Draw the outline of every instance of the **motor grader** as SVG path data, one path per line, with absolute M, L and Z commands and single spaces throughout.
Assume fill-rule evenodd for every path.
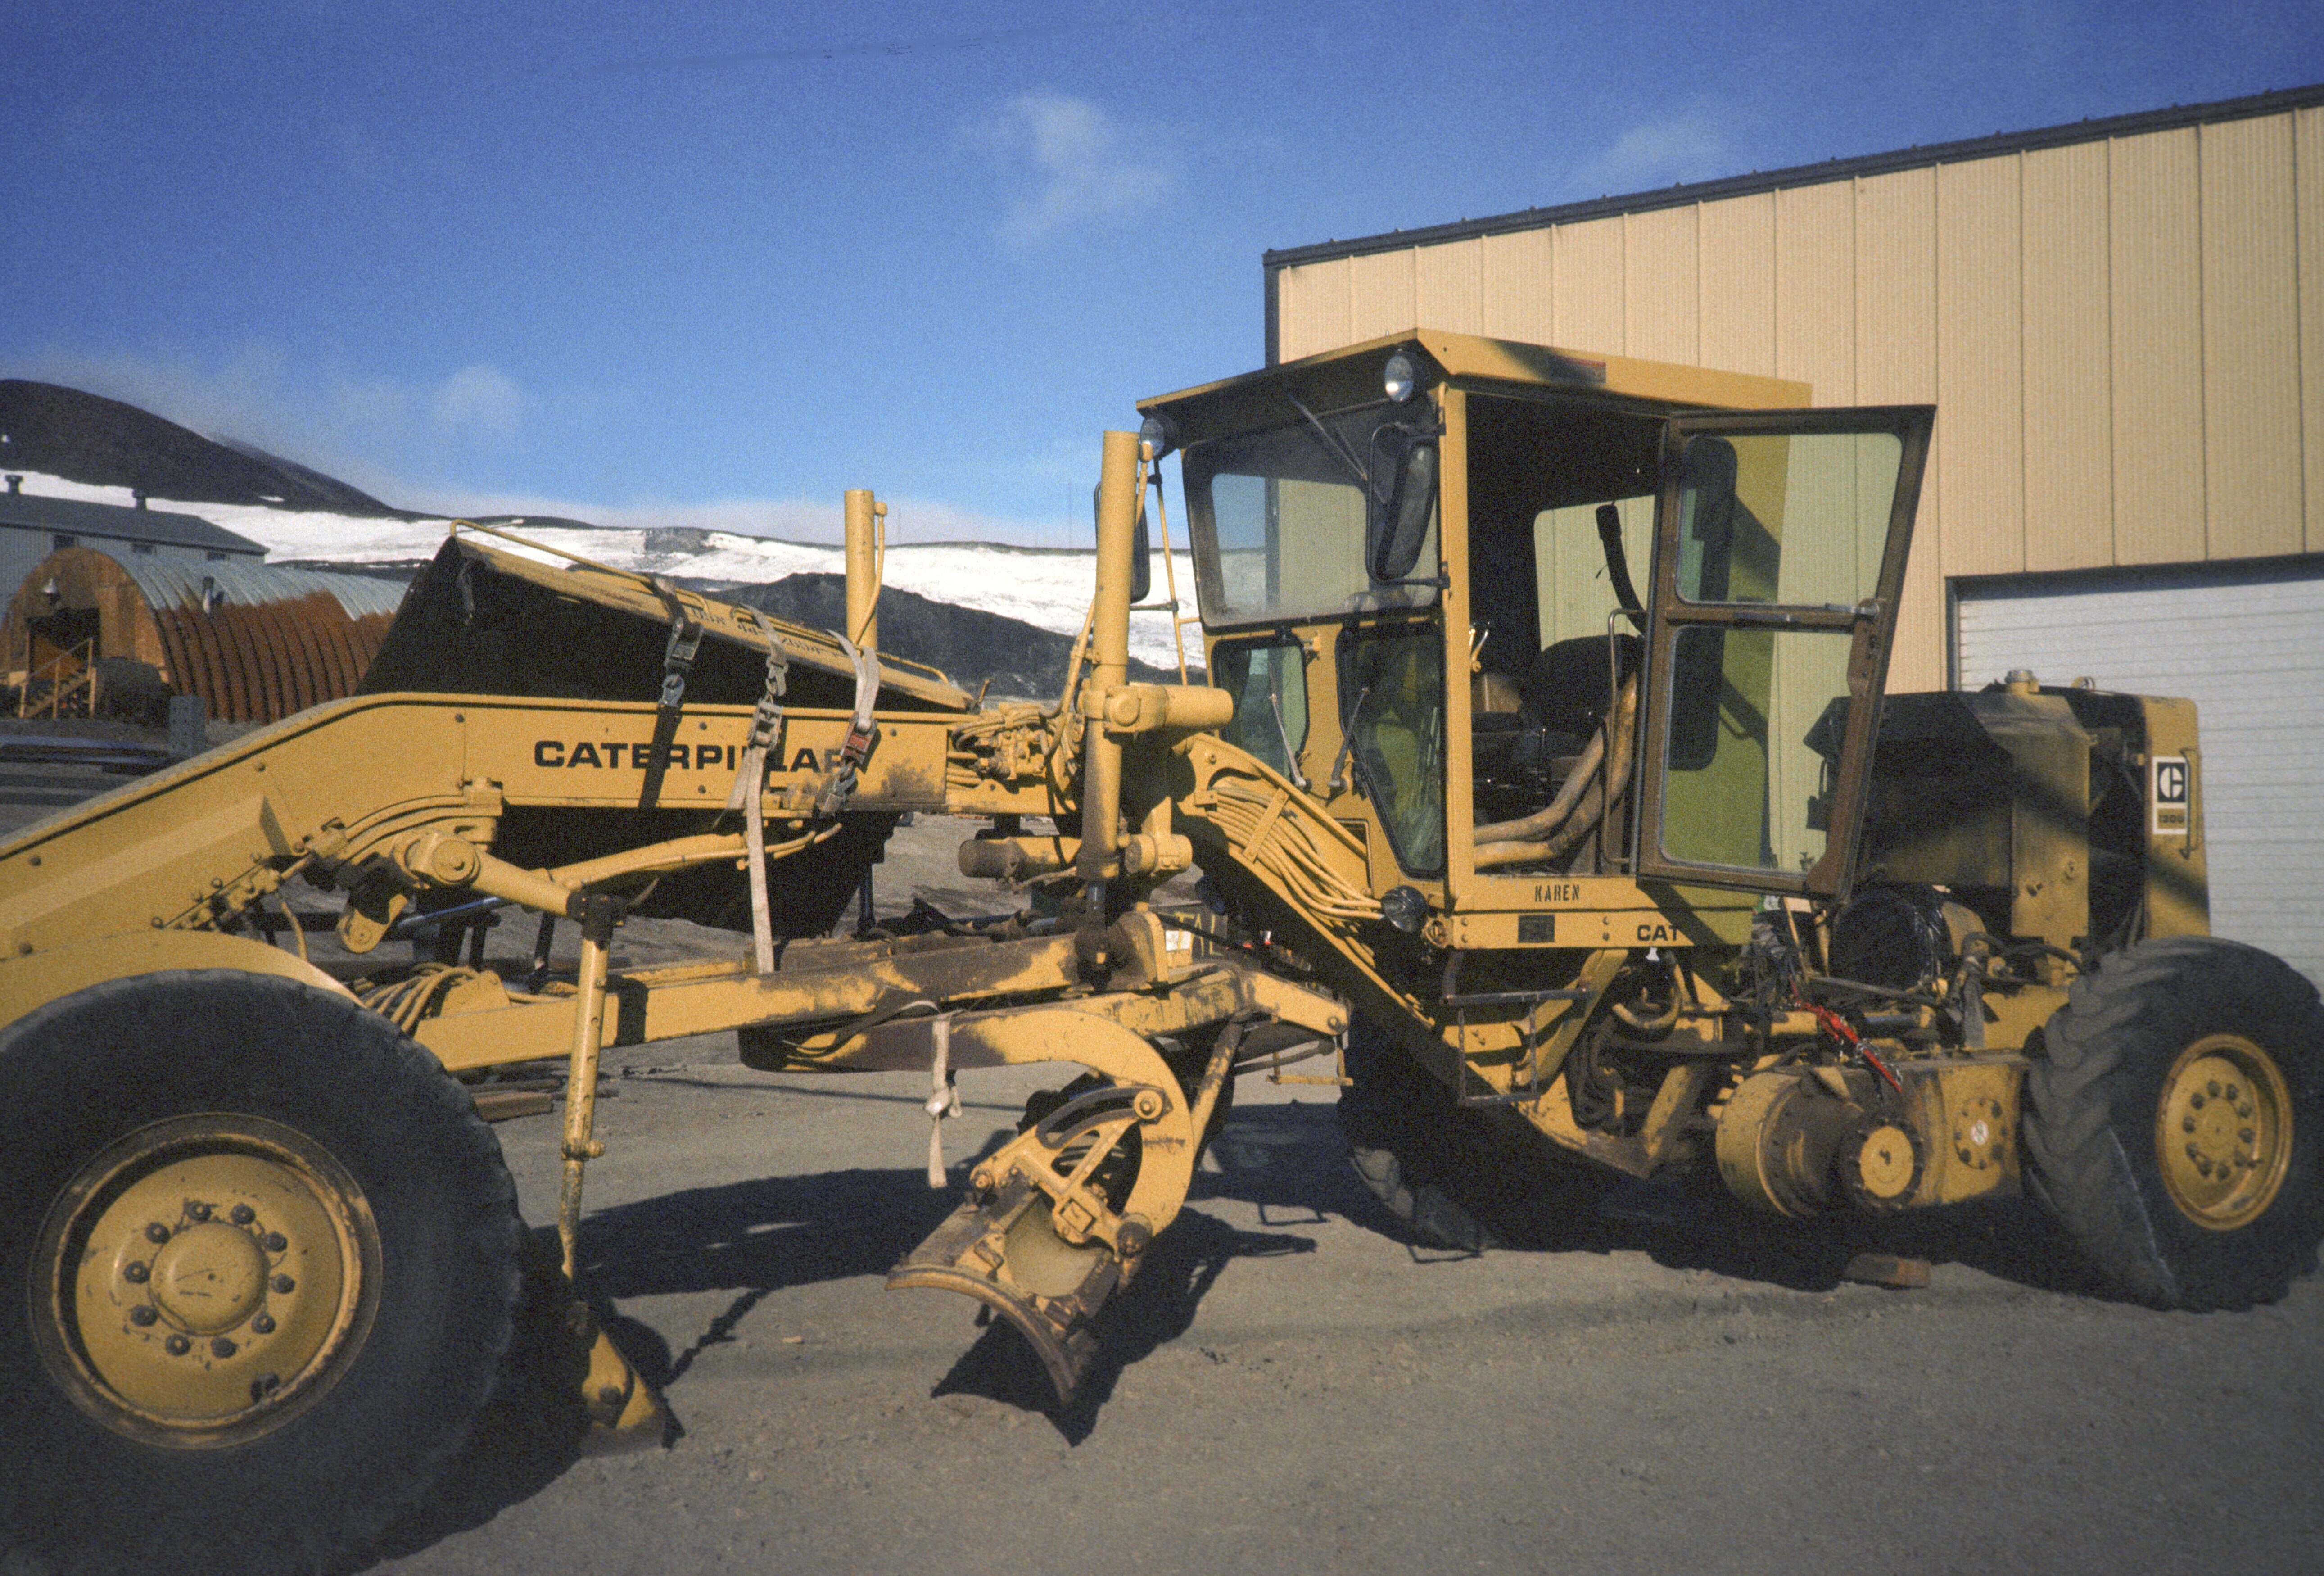
M 2021 677 L 1992 694 L 1883 696 L 1930 410 L 1808 410 L 1801 385 L 1418 330 L 1147 402 L 1142 430 L 1105 438 L 1094 602 L 1058 703 L 987 705 L 877 651 L 877 504 L 850 493 L 847 630 L 819 636 L 646 577 L 582 564 L 556 570 L 456 533 L 412 590 L 361 696 L 296 716 L 0 842 L 0 1085 L 13 1134 L 0 1158 L 0 1468 L 11 1546 L 62 1565 L 296 1570 L 348 1557 L 429 1490 L 503 1377 L 521 1309 L 551 1308 L 594 1439 L 652 1441 L 664 1420 L 572 1284 L 602 1050 L 724 1028 L 761 1069 L 925 1071 L 936 1118 L 963 1069 L 1050 1061 L 1065 1070 L 890 1283 L 964 1292 L 1017 1329 L 1068 1395 L 1093 1351 L 1093 1322 L 1171 1223 L 1238 1075 L 1334 1049 L 1358 1170 L 1420 1238 L 1474 1247 L 1574 1216 L 1605 1179 L 1709 1180 L 1774 1217 L 1890 1212 L 2033 1189 L 2125 1294 L 2165 1306 L 2236 1307 L 2281 1294 L 2324 1231 L 2324 1027 L 2313 990 L 2265 954 L 2209 938 L 2192 708 Z M 1022 894 L 997 918 L 927 913 L 827 935 L 898 816 L 920 810 L 980 819 L 959 863 Z M 558 1229 L 529 1237 L 466 1076 L 550 1055 L 567 1064 Z M 417 918 L 444 927 L 488 903 L 540 916 L 533 959 L 380 963 L 379 945 Z M 608 943 L 628 914 L 679 914 L 750 935 L 735 958 L 616 971 Z M 1146 584 L 1165 458 L 1180 465 L 1200 619 Z M 1132 683 L 1127 631 L 1137 609 L 1200 628 L 1207 683 Z M 280 903 L 293 879 L 341 895 L 342 966 L 318 967 Z M 549 967 L 561 924 L 578 930 L 577 966 Z M 1199 866 L 1199 903 L 1157 900 Z

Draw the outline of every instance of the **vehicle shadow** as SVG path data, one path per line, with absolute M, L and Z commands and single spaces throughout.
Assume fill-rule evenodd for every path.
M 865 1168 L 690 1189 L 606 1210 L 585 1220 L 581 1235 L 581 1279 L 596 1322 L 643 1379 L 671 1401 L 673 1389 L 703 1351 L 727 1340 L 761 1301 L 785 1288 L 839 1278 L 881 1275 L 957 1203 L 955 1193 L 932 1191 L 919 1170 Z M 407 1556 L 480 1525 L 545 1488 L 579 1459 L 587 1430 L 581 1389 L 588 1351 L 558 1299 L 529 1278 L 509 1356 L 473 1434 L 420 1507 L 389 1530 L 350 1571 L 383 1559 Z M 725 1290 L 734 1295 L 686 1349 L 675 1353 L 658 1331 L 616 1312 L 615 1298 Z M 680 1434 L 681 1390 L 674 1404 L 668 1443 Z

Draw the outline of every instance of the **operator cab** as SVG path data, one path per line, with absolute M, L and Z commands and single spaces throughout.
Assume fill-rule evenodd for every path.
M 1228 738 L 1369 840 L 1376 888 L 1399 881 L 1454 899 L 1551 875 L 1628 874 L 1828 897 L 1843 889 L 1876 709 L 1846 703 L 1880 692 L 1932 413 L 1926 407 L 1810 411 L 1798 384 L 1421 330 L 1146 403 L 1149 438 L 1179 449 L 1212 682 L 1237 697 Z

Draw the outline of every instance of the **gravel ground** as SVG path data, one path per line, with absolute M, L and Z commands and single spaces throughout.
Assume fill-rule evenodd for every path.
M 2324 1286 L 2304 1282 L 2284 1304 L 2240 1315 L 2162 1314 L 2085 1295 L 2064 1248 L 2015 1206 L 1915 1221 L 1884 1245 L 1934 1260 L 1928 1289 L 1895 1292 L 1840 1282 L 1830 1241 L 1741 1230 L 1731 1213 L 1645 1192 L 1620 1199 L 1582 1251 L 1466 1257 L 1412 1252 L 1395 1240 L 1346 1167 L 1325 1090 L 1246 1085 L 1185 1212 L 1104 1320 L 1104 1355 L 1084 1396 L 1056 1410 L 1013 1332 L 975 1328 L 971 1304 L 936 1292 L 885 1293 L 883 1272 L 951 1207 L 922 1176 L 924 1083 L 905 1074 L 825 1080 L 752 1074 L 709 1038 L 656 1047 L 600 1110 L 610 1156 L 592 1167 L 586 1258 L 684 1429 L 669 1449 L 566 1464 L 504 1419 L 433 1514 L 400 1532 L 392 1572 L 940 1572 L 1130 1557 L 1144 1572 L 1499 1571 L 2313 1571 L 2324 1567 Z M 967 1074 L 964 1117 L 945 1129 L 953 1168 L 1004 1131 L 1038 1073 Z M 555 1192 L 553 1121 L 536 1118 L 501 1129 L 531 1219 L 549 1219 Z

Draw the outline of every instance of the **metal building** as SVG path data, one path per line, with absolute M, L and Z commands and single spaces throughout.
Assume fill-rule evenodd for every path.
M 157 556 L 207 563 L 226 559 L 263 560 L 265 546 L 195 515 L 145 507 L 141 494 L 135 507 L 23 493 L 21 474 L 5 475 L 5 493 L 0 493 L 0 586 L 14 586 L 49 553 L 86 544 L 118 555 Z
M 60 668 L 70 672 L 113 657 L 148 664 L 172 690 L 203 697 L 210 717 L 226 722 L 272 722 L 311 705 L 352 694 L 377 650 L 402 596 L 404 585 L 392 580 L 292 569 L 234 558 L 206 561 L 161 555 L 110 554 L 78 545 L 52 553 L 24 576 L 0 622 L 0 647 L 13 673 L 27 676 Z
M 2324 85 L 2262 96 L 1928 147 L 1266 253 L 1269 359 L 1286 360 L 1419 325 L 1805 381 L 1817 405 L 1934 401 L 1938 428 L 1890 683 L 1896 689 L 1980 685 L 2021 666 L 2054 683 L 2088 676 L 2104 687 L 2190 696 L 2200 704 L 2215 929 L 2271 946 L 2324 980 L 2324 827 L 2314 785 L 2324 777 Z

